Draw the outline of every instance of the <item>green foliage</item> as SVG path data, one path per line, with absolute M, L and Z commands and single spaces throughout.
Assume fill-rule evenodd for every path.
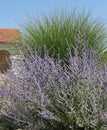
M 22 29 L 23 27 L 23 35 L 26 42 L 29 45 L 33 48 L 44 47 L 45 44 L 50 56 L 56 57 L 57 59 L 60 54 L 60 58 L 64 59 L 65 56 L 67 52 L 68 44 L 71 46 L 77 46 L 81 48 L 81 43 L 86 42 L 88 42 L 89 46 L 90 46 L 99 51 L 99 54 L 102 54 L 106 47 L 105 44 L 105 39 L 106 35 L 105 31 L 104 26 L 101 22 L 101 21 L 97 19 L 93 20 L 93 19 L 90 14 L 91 13 L 76 13 L 75 11 L 71 12 L 63 11 L 59 13 L 60 12 L 54 11 L 54 13 L 49 16 L 43 15 L 44 16 L 40 18 L 42 19 L 38 19 L 34 17 L 29 17 L 27 23 L 23 24 Z M 73 48 L 71 50 L 72 54 L 73 52 Z M 78 38 L 79 40 L 79 41 L 77 40 Z M 42 55 L 44 54 L 43 52 Z
M 61 126 L 67 130 L 68 127 L 68 130 L 75 130 L 82 129 L 91 130 L 89 129 L 95 130 L 100 129 L 101 126 L 100 125 L 98 122 L 99 110 L 101 110 L 101 102 L 98 100 L 101 95 L 99 93 L 99 97 L 96 98 L 95 96 L 95 92 L 97 94 L 97 92 L 96 87 L 94 84 L 90 85 L 86 85 L 85 81 L 83 84 L 81 81 L 75 81 L 78 83 L 74 84 L 70 84 L 70 86 L 64 86 L 63 85 L 59 86 L 57 84 L 57 90 L 52 97 L 51 101 L 51 105 L 49 109 L 55 114 L 56 120 L 57 120 L 55 124 L 57 127 Z M 63 92 L 62 90 L 62 86 L 63 86 Z M 64 93 L 66 90 L 66 94 Z M 60 125 L 58 126 L 58 122 Z M 64 89 L 65 87 L 65 91 Z
M 17 127 L 14 122 L 14 121 L 6 117 L 0 117 L 0 130 L 16 130 L 17 128 Z

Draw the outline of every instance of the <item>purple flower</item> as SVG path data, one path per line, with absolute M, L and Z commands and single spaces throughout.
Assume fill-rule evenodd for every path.
M 48 119 L 54 119 L 54 114 L 48 110 L 44 110 L 40 112 L 40 116 L 43 118 Z

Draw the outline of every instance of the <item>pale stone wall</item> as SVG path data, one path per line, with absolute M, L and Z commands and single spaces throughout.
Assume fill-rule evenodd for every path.
M 13 55 L 17 54 L 17 45 L 14 43 L 0 43 L 0 50 L 4 50 L 9 51 L 10 54 Z

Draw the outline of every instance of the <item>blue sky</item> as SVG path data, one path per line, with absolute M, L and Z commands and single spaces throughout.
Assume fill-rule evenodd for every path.
M 40 17 L 42 11 L 46 14 L 50 14 L 51 11 L 55 9 L 59 9 L 60 10 L 64 8 L 70 9 L 71 10 L 75 8 L 76 9 L 79 11 L 85 9 L 86 11 L 91 10 L 92 14 L 92 16 L 97 17 L 101 17 L 99 18 L 103 19 L 103 23 L 107 24 L 107 0 L 0 0 L 0 28 L 20 28 L 19 23 L 23 23 L 24 20 L 25 22 L 28 15 L 32 16 L 32 15 L 36 17 Z

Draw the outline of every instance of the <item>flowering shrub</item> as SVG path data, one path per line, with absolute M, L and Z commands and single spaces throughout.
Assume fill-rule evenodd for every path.
M 21 59 L 17 63 L 13 62 L 15 69 L 18 69 L 20 75 L 15 74 L 12 68 L 8 70 L 6 78 L 4 80 L 4 84 L 0 84 L 0 117 L 4 119 L 8 119 L 8 122 L 12 122 L 18 128 L 27 128 L 27 127 L 31 130 L 69 130 L 90 129 L 95 130 L 106 129 L 106 119 L 107 121 L 106 114 L 107 107 L 106 98 L 106 90 L 107 68 L 105 64 L 100 62 L 96 51 L 88 48 L 84 44 L 83 52 L 80 56 L 77 51 L 78 47 L 74 48 L 74 55 L 72 56 L 69 48 L 67 57 L 68 62 L 67 64 L 59 59 L 50 58 L 47 51 L 42 59 L 35 51 L 35 53 L 30 49 L 30 53 L 26 57 L 21 51 Z M 7 87 L 6 83 L 9 83 Z

